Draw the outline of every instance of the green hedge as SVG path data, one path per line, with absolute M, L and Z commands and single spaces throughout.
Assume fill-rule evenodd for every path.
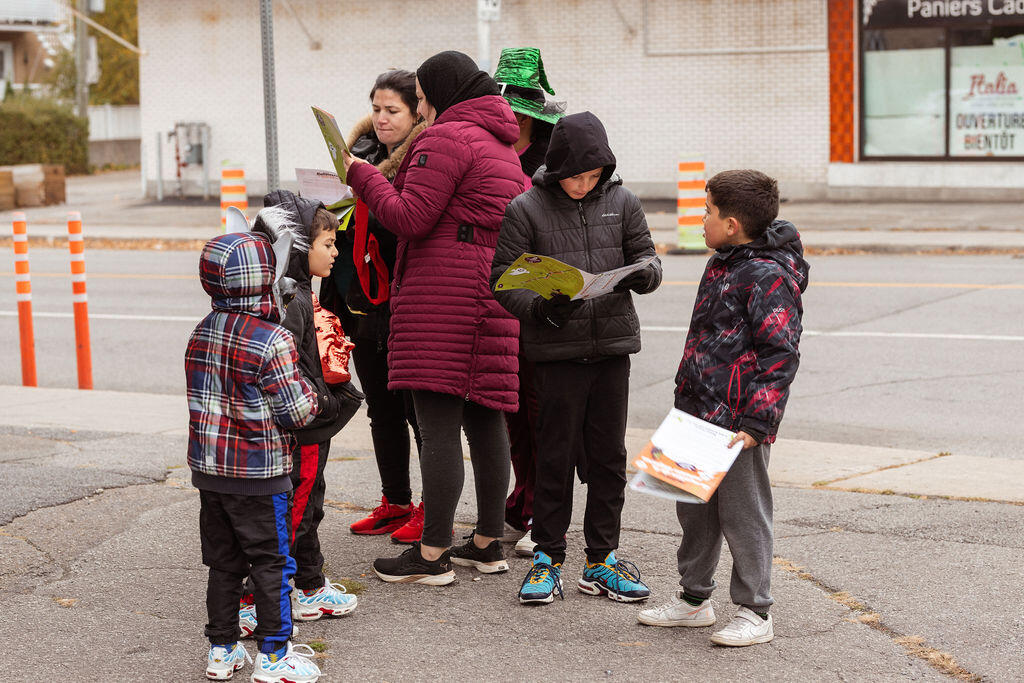
M 0 165 L 8 165 L 36 163 L 63 164 L 68 174 L 88 172 L 88 120 L 75 116 L 70 108 L 50 100 L 29 95 L 21 95 L 7 98 L 0 105 Z

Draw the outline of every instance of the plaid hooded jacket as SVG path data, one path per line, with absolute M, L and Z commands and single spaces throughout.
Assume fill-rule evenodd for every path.
M 231 233 L 215 238 L 205 245 L 200 258 L 200 277 L 203 288 L 212 298 L 212 311 L 197 325 L 188 342 L 185 358 L 187 394 L 190 415 L 188 461 L 193 471 L 193 481 L 199 488 L 221 488 L 207 477 L 221 477 L 254 480 L 280 479 L 272 484 L 238 482 L 234 490 L 224 492 L 268 494 L 290 489 L 292 436 L 286 431 L 304 426 L 317 414 L 316 392 L 298 375 L 298 358 L 291 333 L 278 324 L 279 317 L 271 295 L 275 276 L 275 257 L 269 240 L 251 233 Z
M 796 228 L 785 220 L 775 220 L 763 237 L 750 243 L 717 252 L 709 260 L 699 286 L 681 362 L 676 375 L 676 408 L 724 428 L 745 431 L 760 442 L 773 443 L 799 363 L 799 342 L 802 329 L 801 293 L 807 288 L 809 269 Z

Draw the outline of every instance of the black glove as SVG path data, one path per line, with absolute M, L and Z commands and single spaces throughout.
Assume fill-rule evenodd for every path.
M 565 294 L 557 293 L 552 295 L 550 299 L 539 297 L 535 299 L 531 310 L 536 321 L 554 328 L 562 328 L 573 314 L 582 304 L 582 300 L 572 300 Z
M 626 276 L 613 287 L 613 292 L 625 292 L 628 290 L 632 290 L 640 294 L 646 293 L 650 289 L 651 281 L 651 273 L 647 267 Z

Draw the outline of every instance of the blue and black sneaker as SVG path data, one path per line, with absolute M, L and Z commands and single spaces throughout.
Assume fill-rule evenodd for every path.
M 560 578 L 560 570 L 561 564 L 553 564 L 551 557 L 545 553 L 538 551 L 534 554 L 533 565 L 523 581 L 519 593 L 519 601 L 523 604 L 547 604 L 553 601 L 555 591 L 564 600 Z
M 639 569 L 631 562 L 618 560 L 612 550 L 602 562 L 592 563 L 588 561 L 581 577 L 578 582 L 578 589 L 583 593 L 597 596 L 605 594 L 612 600 L 623 602 L 638 602 L 650 598 L 650 589 L 641 581 Z

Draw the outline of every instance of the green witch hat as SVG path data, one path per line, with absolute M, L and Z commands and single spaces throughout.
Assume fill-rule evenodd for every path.
M 548 82 L 539 49 L 530 47 L 522 48 L 506 48 L 502 50 L 493 79 L 501 86 L 502 94 L 509 103 L 513 111 L 553 124 L 565 115 L 565 102 L 548 99 L 544 93 L 556 94 Z

